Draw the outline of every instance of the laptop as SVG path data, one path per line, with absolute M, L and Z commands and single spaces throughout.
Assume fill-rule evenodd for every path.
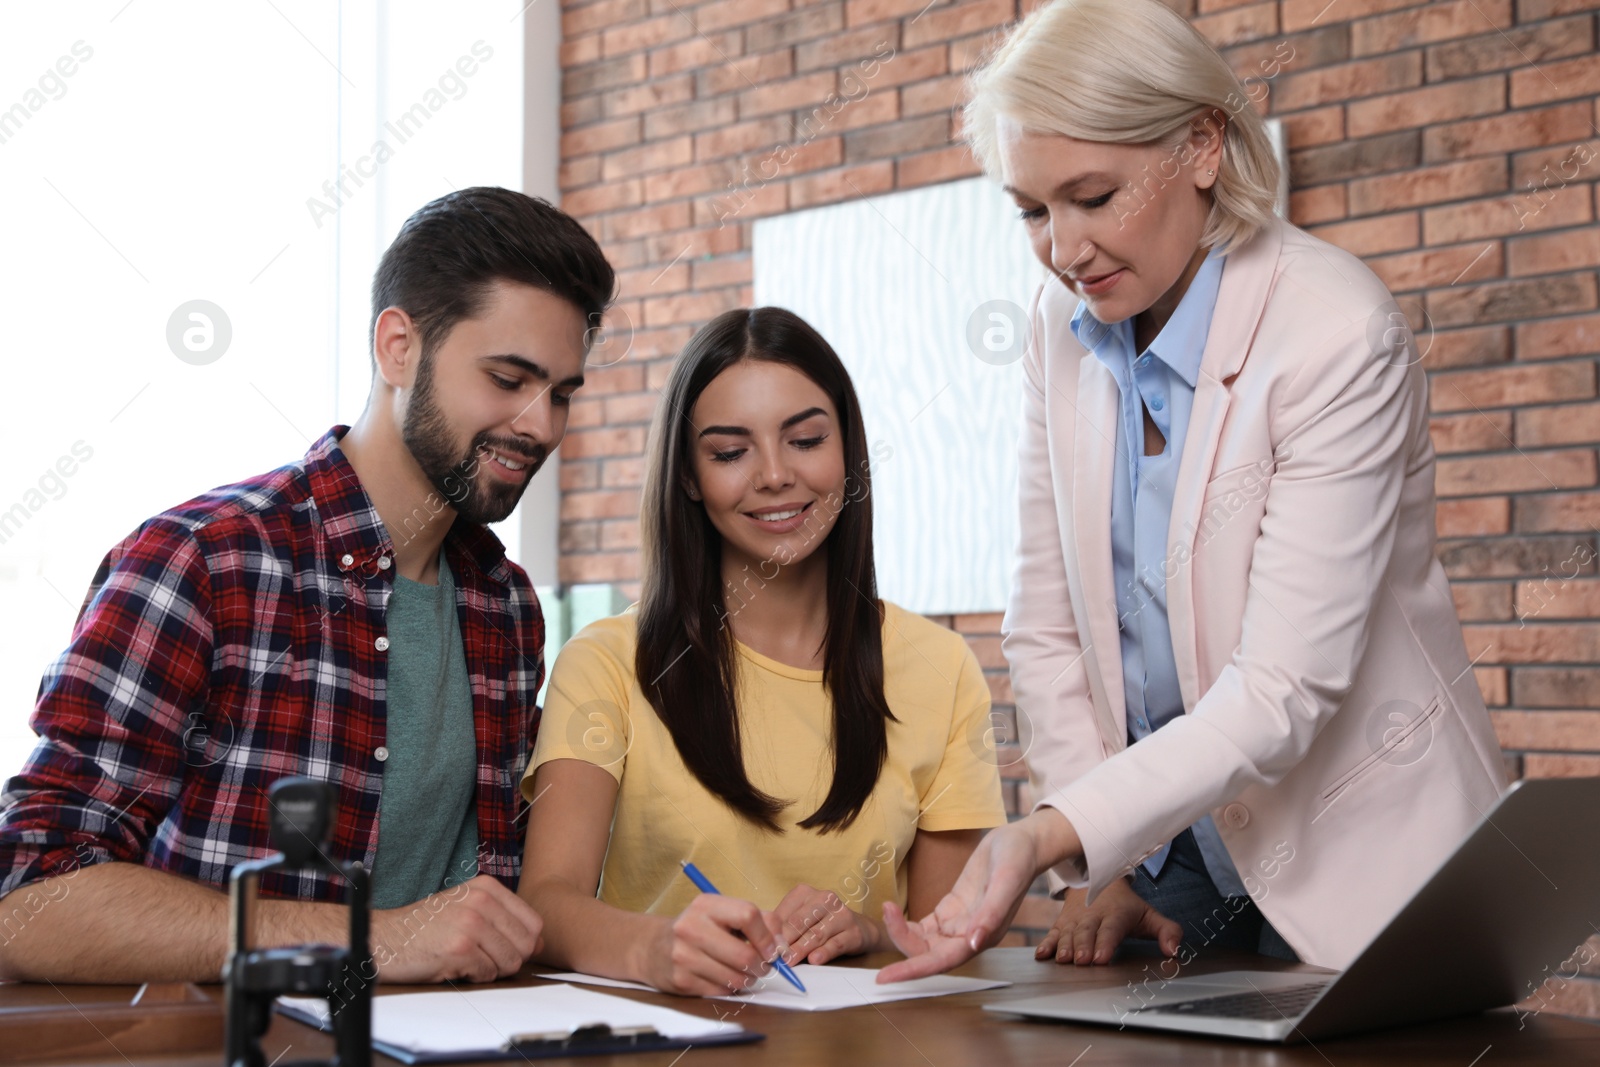
M 1600 928 L 1600 778 L 1524 780 L 1513 785 L 1449 858 L 1343 972 L 1312 973 L 1242 970 L 988 1004 L 984 1010 L 1042 1019 L 1166 1030 L 1277 1042 L 1297 1042 L 1443 1018 L 1512 1004 L 1534 993 L 1585 940 Z

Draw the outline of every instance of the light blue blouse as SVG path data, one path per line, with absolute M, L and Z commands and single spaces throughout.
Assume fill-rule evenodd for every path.
M 1136 355 L 1132 318 L 1108 325 L 1094 318 L 1081 303 L 1071 322 L 1076 337 L 1114 374 L 1120 397 L 1111 522 L 1112 554 L 1130 744 L 1184 713 L 1167 613 L 1167 540 L 1175 484 L 1190 417 L 1199 370 L 1224 267 L 1224 257 L 1213 249 L 1196 273 L 1174 313 L 1149 347 Z M 1191 827 L 1212 880 L 1223 897 L 1247 894 L 1209 814 Z M 1143 412 L 1147 411 L 1167 442 L 1160 455 L 1144 456 Z M 1154 877 L 1164 866 L 1171 846 L 1163 846 L 1142 865 Z

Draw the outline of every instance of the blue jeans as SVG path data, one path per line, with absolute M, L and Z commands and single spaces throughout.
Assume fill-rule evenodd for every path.
M 1153 879 L 1142 866 L 1135 869 L 1133 888 L 1148 904 L 1183 927 L 1185 947 L 1196 953 L 1208 946 L 1239 949 L 1298 963 L 1298 955 L 1276 931 L 1248 896 L 1227 898 L 1220 895 L 1205 868 L 1201 853 L 1191 831 L 1186 829 L 1174 841 L 1159 875 Z

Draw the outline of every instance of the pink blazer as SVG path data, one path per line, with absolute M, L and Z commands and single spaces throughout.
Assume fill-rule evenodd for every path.
M 1470 666 L 1445 575 L 1435 556 L 1434 457 L 1428 429 L 1425 377 L 1407 337 L 1392 332 L 1392 296 L 1359 258 L 1277 221 L 1228 257 L 1202 363 L 1172 511 L 1166 570 L 1170 628 L 1186 714 L 1129 747 L 1109 535 L 1118 391 L 1111 373 L 1078 342 L 1069 326 L 1077 298 L 1054 278 L 1036 296 L 1025 377 L 1020 466 L 1020 542 L 1015 579 L 1002 630 L 1037 799 L 1068 816 L 1084 842 L 1085 862 L 1057 867 L 1059 880 L 1097 892 L 1206 813 L 1211 813 L 1252 898 L 1305 962 L 1346 966 L 1450 852 L 1505 787 L 1501 755 Z

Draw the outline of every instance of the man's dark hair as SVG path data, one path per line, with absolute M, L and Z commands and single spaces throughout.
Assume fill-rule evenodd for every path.
M 381 260 L 373 281 L 369 349 L 373 342 L 377 318 L 388 306 L 403 308 L 419 330 L 425 358 L 431 355 L 457 322 L 480 312 L 491 283 L 502 280 L 529 285 L 563 298 L 582 312 L 589 328 L 596 330 L 614 295 L 615 275 L 596 241 L 577 221 L 543 199 L 498 187 L 475 187 L 452 192 L 425 205 L 407 220 Z

